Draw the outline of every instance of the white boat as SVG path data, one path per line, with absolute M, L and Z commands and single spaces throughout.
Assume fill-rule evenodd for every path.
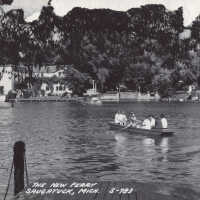
M 93 97 L 91 98 L 89 103 L 95 105 L 102 105 L 102 102 L 100 98 L 96 97 Z

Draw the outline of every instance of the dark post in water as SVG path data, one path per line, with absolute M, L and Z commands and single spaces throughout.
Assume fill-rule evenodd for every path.
M 16 195 L 23 190 L 24 190 L 24 163 L 25 147 L 25 143 L 21 141 L 19 141 L 14 144 L 14 176 L 14 194 Z

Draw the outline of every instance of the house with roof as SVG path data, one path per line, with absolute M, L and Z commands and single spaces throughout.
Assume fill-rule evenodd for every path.
M 191 38 L 191 32 L 192 34 L 191 27 L 184 27 L 183 32 L 182 31 L 179 35 L 179 39 L 182 40 L 188 39 Z
M 60 78 L 64 78 L 64 68 L 62 68 L 58 69 L 57 66 L 53 65 L 51 66 L 43 66 L 41 67 L 37 66 L 33 67 L 33 75 L 34 77 L 43 78 L 50 78 L 55 77 Z
M 64 76 L 65 78 L 64 71 L 64 67 L 57 68 L 59 67 L 52 65 L 54 66 L 41 66 L 43 67 L 34 66 L 33 69 L 32 76 L 37 79 L 37 78 L 41 80 L 41 84 L 39 89 L 38 87 L 38 92 L 36 92 L 42 96 L 50 96 L 48 95 L 57 96 L 62 96 L 66 94 L 70 96 L 72 92 L 65 84 L 63 80 Z M 11 65 L 0 65 L 0 97 L 1 101 L 5 101 L 6 96 L 8 92 L 14 89 L 14 81 L 17 76 L 18 76 L 18 73 L 13 71 L 13 66 Z M 26 66 L 20 66 L 20 76 L 23 76 L 23 80 L 27 77 L 29 76 Z M 34 85 L 32 89 L 34 90 Z M 18 79 L 15 80 L 19 80 L 19 76 Z
M 37 78 L 40 78 L 42 82 L 41 85 L 40 90 L 41 88 L 41 95 L 44 96 L 50 96 L 48 95 L 57 96 L 62 96 L 65 94 L 71 95 L 72 92 L 62 81 L 65 76 L 64 73 L 64 66 L 62 69 L 62 67 L 58 69 L 57 66 L 54 65 L 52 66 L 34 67 L 33 70 L 33 76 Z
M 64 84 L 57 82 L 59 83 L 54 83 L 51 85 L 50 85 L 47 83 L 43 82 L 41 86 L 41 94 L 44 96 L 50 96 L 48 95 L 55 96 L 63 96 L 65 94 L 71 96 L 72 91 Z
M 14 89 L 14 74 L 13 70 L 12 65 L 0 65 L 0 93 L 1 101 L 4 101 L 6 96 L 8 93 L 10 91 Z

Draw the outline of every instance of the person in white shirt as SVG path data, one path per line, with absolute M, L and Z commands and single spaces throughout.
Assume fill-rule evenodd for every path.
M 116 124 L 120 124 L 120 118 L 119 120 L 120 116 L 120 111 L 119 111 L 115 114 L 114 121 Z
M 126 115 L 125 112 L 122 112 L 120 115 L 120 124 L 124 126 L 126 126 L 127 122 L 127 120 L 128 120 Z
M 115 115 L 114 120 L 115 123 L 118 124 L 125 126 L 127 123 L 127 118 L 125 112 L 118 111 Z
M 141 128 L 150 130 L 151 128 L 151 126 L 150 117 L 146 117 L 148 118 L 145 118 L 142 124 L 142 127 Z
M 155 128 L 156 122 L 156 121 L 153 115 L 151 115 L 150 118 L 151 128 Z
M 168 128 L 168 124 L 167 119 L 166 119 L 164 114 L 161 114 L 160 117 L 162 128 L 164 129 Z

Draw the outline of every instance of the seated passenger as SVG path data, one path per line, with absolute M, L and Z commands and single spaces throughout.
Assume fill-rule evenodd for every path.
M 120 125 L 126 126 L 127 122 L 127 118 L 125 112 L 123 111 L 120 115 L 119 120 L 120 118 Z
M 120 111 L 116 112 L 114 119 L 114 121 L 116 124 L 120 124 L 120 118 L 119 120 L 120 116 Z
M 149 116 L 145 118 L 142 124 L 141 128 L 150 130 L 151 128 L 150 116 Z
M 129 118 L 129 120 L 136 121 L 137 120 L 135 114 L 132 112 L 131 111 Z
M 150 118 L 151 128 L 155 128 L 156 122 L 156 121 L 153 115 L 151 115 Z
M 138 121 L 134 113 L 132 111 L 131 113 L 128 120 L 126 127 L 126 128 L 131 127 L 136 127 Z
M 167 129 L 168 128 L 168 124 L 167 119 L 166 119 L 164 114 L 161 114 L 160 117 L 161 124 L 163 129 Z

